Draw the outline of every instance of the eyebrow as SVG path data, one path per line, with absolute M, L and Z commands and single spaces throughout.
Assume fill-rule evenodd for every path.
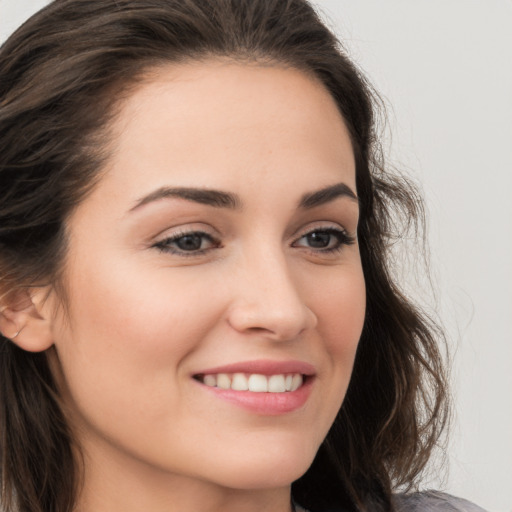
M 310 193 L 303 194 L 298 207 L 305 209 L 311 209 L 328 203 L 340 197 L 346 197 L 357 202 L 358 202 L 358 198 L 354 191 L 349 186 L 344 183 L 339 183 L 334 185 L 328 186 L 320 190 Z
M 166 198 L 178 198 L 218 208 L 241 209 L 242 202 L 236 194 L 215 190 L 209 189 L 181 187 L 162 187 L 140 199 L 130 211 L 133 211 L 151 202 Z
M 139 199 L 137 202 L 129 211 L 131 212 L 149 203 L 166 198 L 177 198 L 218 208 L 226 208 L 236 210 L 242 209 L 242 202 L 237 194 L 233 193 L 210 189 L 183 187 L 162 187 Z M 358 202 L 358 198 L 352 189 L 344 183 L 338 183 L 313 192 L 304 194 L 299 203 L 299 208 L 304 209 L 311 209 L 328 203 L 340 197 L 345 197 Z

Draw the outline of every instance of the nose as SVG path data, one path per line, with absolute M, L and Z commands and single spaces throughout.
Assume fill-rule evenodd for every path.
M 232 275 L 235 292 L 228 314 L 228 322 L 235 330 L 245 333 L 254 333 L 275 341 L 286 341 L 295 339 L 304 331 L 314 328 L 317 323 L 317 316 L 306 304 L 296 281 L 293 277 L 283 254 L 272 256 L 267 253 L 259 257 L 255 255 L 238 266 L 237 272 Z

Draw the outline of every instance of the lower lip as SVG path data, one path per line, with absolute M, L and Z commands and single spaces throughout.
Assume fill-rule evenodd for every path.
M 257 414 L 266 415 L 278 415 L 292 412 L 303 406 L 306 402 L 311 392 L 313 377 L 308 377 L 302 386 L 295 391 L 278 393 L 262 392 L 238 391 L 206 386 L 203 384 L 199 383 L 203 388 L 217 397 L 244 409 Z

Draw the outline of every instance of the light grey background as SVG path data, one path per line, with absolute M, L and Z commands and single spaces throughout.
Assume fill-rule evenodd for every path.
M 512 0 L 315 0 L 345 43 L 349 51 L 390 104 L 391 160 L 423 184 L 430 217 L 431 263 L 437 282 L 437 299 L 442 318 L 448 330 L 455 359 L 453 373 L 456 414 L 451 436 L 448 476 L 440 483 L 442 471 L 436 471 L 430 485 L 441 485 L 449 492 L 470 499 L 493 512 L 512 512 L 512 128 Z M 21 22 L 46 3 L 42 0 L 0 0 L 0 40 L 4 40 Z

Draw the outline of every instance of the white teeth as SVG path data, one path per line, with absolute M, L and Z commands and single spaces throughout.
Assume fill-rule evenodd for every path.
M 214 375 L 209 374 L 204 376 L 203 383 L 207 386 L 212 387 L 216 387 L 217 383 L 217 379 L 215 375 Z
M 294 374 L 293 376 L 292 383 L 291 391 L 295 391 L 296 390 L 301 386 L 303 382 L 303 378 L 302 375 L 298 374 Z
M 230 389 L 231 387 L 231 381 L 230 377 L 226 374 L 221 373 L 217 375 L 217 387 L 221 388 L 222 389 Z
M 268 392 L 268 379 L 264 375 L 256 374 L 251 374 L 248 380 L 249 391 L 256 392 Z
M 285 379 L 284 375 L 273 375 L 268 378 L 268 391 L 271 392 L 278 393 L 285 392 L 286 390 L 285 383 Z
M 231 389 L 237 391 L 265 392 L 278 393 L 291 392 L 295 391 L 301 387 L 303 383 L 303 376 L 300 374 L 280 374 L 268 376 L 260 374 L 250 374 L 238 373 L 232 374 L 220 373 L 218 374 L 207 374 L 202 377 L 203 384 L 210 387 L 217 387 L 223 389 Z
M 231 389 L 239 391 L 245 391 L 249 390 L 248 380 L 246 376 L 241 373 L 237 373 L 233 375 L 233 376 L 231 384 Z

